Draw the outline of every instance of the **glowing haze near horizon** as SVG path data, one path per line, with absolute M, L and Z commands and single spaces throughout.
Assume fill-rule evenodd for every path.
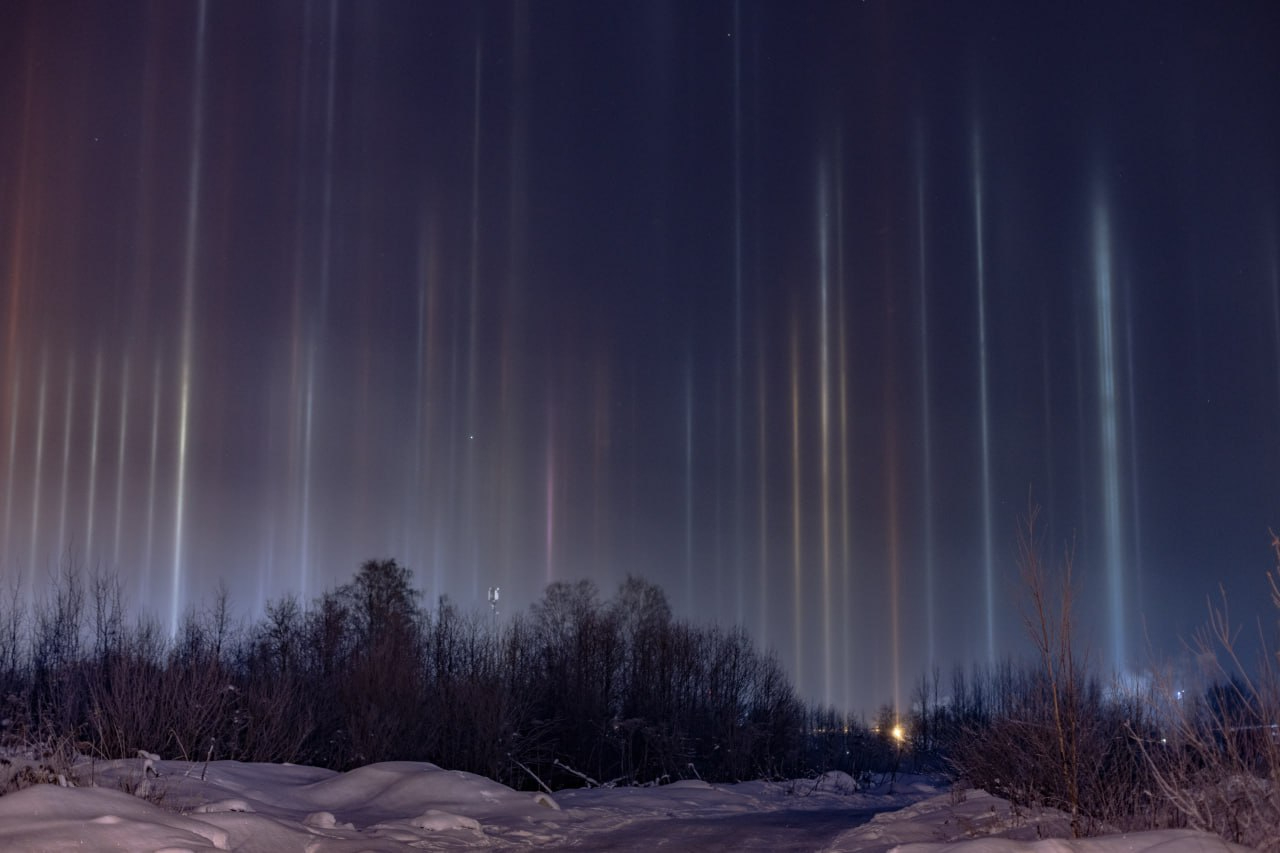
M 547 581 L 592 577 L 607 595 L 629 573 L 660 583 L 680 616 L 740 624 L 781 656 L 804 695 L 854 709 L 905 701 L 924 670 L 1021 653 L 1014 534 L 1029 497 L 1042 506 L 1052 553 L 1074 540 L 1085 637 L 1105 667 L 1136 668 L 1190 632 L 1221 582 L 1247 621 L 1271 567 L 1268 526 L 1280 527 L 1280 30 L 1271 4 L 852 3 L 11 2 L 0 42 L 0 551 L 5 579 L 35 597 L 63 563 L 117 570 L 133 603 L 169 624 L 224 582 L 243 615 L 287 593 L 309 600 L 371 557 L 396 557 L 424 590 L 479 609 L 495 584 L 507 613 L 536 600 Z

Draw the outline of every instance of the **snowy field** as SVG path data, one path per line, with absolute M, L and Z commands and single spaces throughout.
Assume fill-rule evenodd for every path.
M 1015 813 L 1006 802 L 974 790 L 955 795 L 929 780 L 906 778 L 870 791 L 854 792 L 851 778 L 841 773 L 787 784 L 760 782 L 716 786 L 690 780 L 659 787 L 562 791 L 552 796 L 517 791 L 482 777 L 417 762 L 379 763 L 343 773 L 301 766 L 229 762 L 196 763 L 142 759 L 82 763 L 75 768 L 80 787 L 38 785 L 0 797 L 0 850 L 21 853 L 94 850 L 177 851 L 215 850 L 326 853 L 372 853 L 469 848 L 620 851 L 641 850 L 903 851 L 907 853 L 1072 853 L 1189 853 L 1246 849 L 1191 831 L 1163 831 L 1065 842 L 1066 823 L 1058 813 Z

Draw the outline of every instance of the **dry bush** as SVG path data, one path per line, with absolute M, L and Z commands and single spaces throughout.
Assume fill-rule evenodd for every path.
M 1257 667 L 1247 667 L 1242 660 L 1238 629 L 1232 627 L 1224 592 L 1220 605 L 1210 604 L 1208 624 L 1194 636 L 1190 649 L 1214 685 L 1202 692 L 1186 693 L 1167 673 L 1162 679 L 1164 737 L 1143 739 L 1142 749 L 1159 790 L 1185 818 L 1187 825 L 1263 851 L 1280 851 L 1280 672 L 1277 668 L 1277 653 L 1269 648 L 1265 636 L 1260 636 L 1262 650 Z M 1280 588 L 1275 574 L 1268 574 L 1272 602 L 1280 612 Z M 1280 538 L 1273 533 L 1272 546 L 1280 565 Z
M 983 678 L 957 676 L 957 707 L 939 711 L 930 731 L 943 742 L 953 769 L 972 784 L 1010 800 L 1016 809 L 1044 805 L 1067 813 L 1074 836 L 1081 837 L 1119 829 L 1142 829 L 1158 825 L 1162 806 L 1153 795 L 1149 769 L 1130 733 L 1148 728 L 1146 704 L 1138 697 L 1106 689 L 1090 669 L 1087 655 L 1077 648 L 1072 552 L 1067 550 L 1059 567 L 1050 566 L 1044 558 L 1034 505 L 1024 520 L 1018 536 L 1019 569 L 1025 594 L 1024 625 L 1035 653 L 1032 665 L 1020 667 L 1005 662 Z
M 53 736 L 42 739 L 8 743 L 0 753 L 0 795 L 42 784 L 73 786 L 79 782 L 76 766 L 79 755 L 78 748 L 82 745 L 65 736 Z

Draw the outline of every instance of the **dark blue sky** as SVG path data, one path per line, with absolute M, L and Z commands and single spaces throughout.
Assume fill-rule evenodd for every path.
M 246 615 L 282 593 L 312 597 L 372 556 L 399 558 L 426 590 L 479 608 L 491 584 L 518 610 L 550 580 L 592 576 L 607 593 L 630 572 L 660 582 L 683 615 L 744 624 L 791 668 L 806 695 L 861 709 L 904 699 L 924 668 L 1021 653 L 1014 537 L 1029 496 L 1043 507 L 1050 551 L 1074 540 L 1085 635 L 1103 667 L 1140 668 L 1187 637 L 1221 582 L 1249 620 L 1274 561 L 1267 527 L 1280 527 L 1280 24 L 1271 3 L 642 3 L 226 2 L 12 3 L 0 45 L 0 551 L 5 575 L 36 591 L 63 558 L 120 570 L 135 601 L 167 620 L 225 580 Z

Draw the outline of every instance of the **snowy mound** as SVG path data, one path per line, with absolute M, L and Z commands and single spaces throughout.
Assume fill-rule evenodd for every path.
M 341 817 L 345 814 L 358 812 L 364 816 L 384 820 L 421 815 L 431 808 L 454 811 L 478 818 L 513 813 L 533 813 L 536 805 L 531 794 L 521 793 L 484 777 L 460 771 L 445 771 L 433 764 L 416 762 L 389 762 L 367 766 L 311 784 L 293 793 L 297 802 L 305 804 L 308 811 L 325 810 Z
M 900 779 L 873 792 L 851 792 L 851 778 L 834 775 L 788 783 L 755 782 L 726 785 L 689 781 L 654 787 L 562 791 L 552 797 L 519 792 L 474 774 L 448 771 L 422 761 L 375 764 L 344 773 L 287 765 L 174 762 L 147 757 L 78 767 L 79 789 L 42 785 L 0 797 L 0 850 L 23 853 L 113 849 L 170 853 L 210 850 L 328 853 L 390 853 L 419 849 L 518 849 L 701 850 L 812 850 L 920 853 L 1132 853 L 1227 853 L 1241 849 L 1200 833 L 1169 831 L 1077 841 L 1052 840 L 1067 829 L 1063 815 L 1053 812 L 1029 814 L 985 793 L 941 794 L 925 780 Z M 144 790 L 148 800 L 125 791 Z
M 1013 809 L 1008 802 L 980 790 L 936 795 L 891 812 L 880 813 L 865 824 L 841 834 L 825 849 L 831 853 L 946 853 L 1245 853 L 1249 849 L 1223 841 L 1215 836 L 1186 830 L 1167 830 L 1113 835 L 1084 839 L 1070 839 L 1068 816 L 1053 809 Z
M 119 790 L 66 788 L 49 785 L 40 785 L 0 797 L 0 849 L 37 851 L 84 849 L 87 842 L 93 849 L 148 850 L 174 850 L 231 849 L 227 832 L 209 823 L 169 812 Z
M 1165 830 L 1078 840 L 1049 839 L 1033 842 L 1022 842 L 1004 838 L 993 838 L 977 841 L 930 844 L 909 844 L 894 848 L 899 853 L 1236 853 L 1248 853 L 1249 848 L 1227 843 L 1213 836 L 1209 836 L 1189 830 Z

